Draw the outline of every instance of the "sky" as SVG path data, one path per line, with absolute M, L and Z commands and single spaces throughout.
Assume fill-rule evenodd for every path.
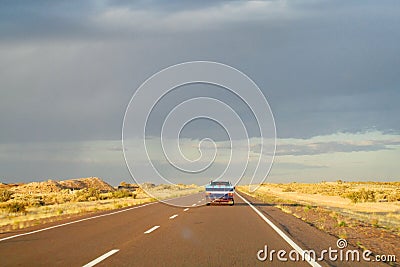
M 97 176 L 114 185 L 132 179 L 125 162 L 121 141 L 123 118 L 129 102 L 141 84 L 154 74 L 172 65 L 192 61 L 211 61 L 228 65 L 244 73 L 255 82 L 267 100 L 274 117 L 276 129 L 276 154 L 266 182 L 313 182 L 343 180 L 400 181 L 400 131 L 400 1 L 322 1 L 309 0 L 287 1 L 121 1 L 0 1 L 0 182 L 10 183 Z M 195 97 L 212 97 L 230 105 L 249 128 L 249 138 L 238 141 L 239 152 L 247 153 L 246 142 L 252 140 L 252 157 L 261 153 L 253 147 L 260 146 L 260 139 L 256 140 L 257 121 L 243 102 L 225 89 L 208 84 L 194 84 L 180 87 L 164 97 L 151 115 L 147 138 L 152 149 L 152 160 L 163 175 L 174 177 L 174 182 L 196 183 L 201 184 L 220 173 L 228 163 L 235 167 L 238 160 L 229 161 L 229 147 L 226 131 L 210 120 L 195 120 L 183 129 L 179 142 L 186 156 L 193 161 L 209 148 L 199 149 L 201 139 L 209 137 L 215 141 L 210 149 L 219 148 L 211 168 L 190 178 L 188 173 L 178 173 L 165 159 L 159 146 L 160 128 L 169 110 L 188 99 Z M 146 160 L 133 154 L 127 161 L 146 164 Z M 144 139 L 132 136 L 132 144 L 142 144 Z M 153 177 L 140 177 L 141 181 L 152 181 Z M 199 163 L 207 163 L 211 159 L 203 158 Z M 250 167 L 255 168 L 255 161 L 250 159 Z M 129 147 L 126 151 L 134 151 L 135 147 Z

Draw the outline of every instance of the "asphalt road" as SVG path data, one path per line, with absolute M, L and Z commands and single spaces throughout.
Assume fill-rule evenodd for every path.
M 330 260 L 326 254 L 325 261 L 309 262 L 300 260 L 296 262 L 289 259 L 290 251 L 315 250 L 317 254 L 330 247 L 339 251 L 336 244 L 337 239 L 310 226 L 304 222 L 269 205 L 258 203 L 253 199 L 246 197 L 253 204 L 253 208 L 239 196 L 235 195 L 235 206 L 221 205 L 204 206 L 204 201 L 201 193 L 170 201 L 188 204 L 192 203 L 189 208 L 171 206 L 161 203 L 153 203 L 110 212 L 106 212 L 86 216 L 78 219 L 39 226 L 11 233 L 0 234 L 0 266 L 150 266 L 312 266 L 380 266 L 375 263 Z M 269 256 L 272 250 L 284 250 L 287 254 L 281 256 L 287 262 L 278 260 L 277 252 L 272 254 L 272 262 L 270 256 L 264 261 L 260 261 L 257 256 L 264 257 L 265 245 Z M 292 259 L 297 256 L 292 252 Z M 342 251 L 354 248 L 348 247 Z

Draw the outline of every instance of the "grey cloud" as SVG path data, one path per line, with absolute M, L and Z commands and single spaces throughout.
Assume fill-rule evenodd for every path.
M 129 38 L 137 39 L 137 35 L 142 37 L 155 32 L 159 34 L 181 32 L 211 30 L 225 30 L 227 26 L 240 26 L 236 23 L 252 21 L 267 21 L 278 18 L 283 19 L 292 19 L 296 14 L 286 2 L 280 1 L 249 2 L 233 1 L 210 2 L 199 5 L 195 1 L 184 3 L 172 1 L 167 3 L 153 2 L 137 2 L 133 3 L 122 1 L 116 3 L 108 2 L 88 1 L 84 2 L 80 1 L 57 2 L 49 1 L 38 1 L 33 4 L 29 3 L 23 4 L 19 3 L 11 4 L 6 2 L 0 4 L 0 12 L 1 18 L 0 35 L 4 41 L 23 40 L 29 39 L 39 41 L 43 39 L 65 41 L 69 39 L 90 39 L 94 40 L 116 38 L 122 39 Z M 25 26 L 29 24 L 29 31 Z
M 34 127 L 43 140 L 74 138 L 89 139 L 93 137 L 114 139 L 119 136 L 121 117 L 132 93 L 139 84 L 162 67 L 193 59 L 215 60 L 233 65 L 251 76 L 262 89 L 270 103 L 275 116 L 279 136 L 303 138 L 340 131 L 355 132 L 373 128 L 383 131 L 398 130 L 400 123 L 398 97 L 400 51 L 397 44 L 400 39 L 398 25 L 400 9 L 393 7 L 391 2 L 383 2 L 378 5 L 368 1 L 361 5 L 357 2 L 317 3 L 311 1 L 289 2 L 273 1 L 270 6 L 259 8 L 262 15 L 258 19 L 238 13 L 239 24 L 230 19 L 224 19 L 223 6 L 236 5 L 229 2 L 222 2 L 202 7 L 192 4 L 175 9 L 150 3 L 129 4 L 125 2 L 98 4 L 87 2 L 55 3 L 50 1 L 33 4 L 3 4 L 2 12 L 16 15 L 0 16 L 6 22 L 0 32 L 4 52 L 9 56 L 8 64 L 2 66 L 1 75 L 3 94 L 17 96 L 2 105 L 2 114 L 13 114 L 3 119 L 8 126 L 0 140 L 18 141 L 18 136 Z M 216 10 L 222 17 L 218 22 L 222 28 L 197 28 L 184 33 L 179 32 L 184 23 L 177 24 L 178 31 L 157 32 L 157 25 L 163 26 L 156 17 L 146 15 L 161 12 L 173 20 L 174 14 L 187 12 L 202 17 L 209 10 Z M 108 28 L 106 21 L 95 23 L 91 18 L 100 16 L 115 8 L 126 9 L 128 13 L 127 27 L 119 26 Z M 129 12 L 140 12 L 155 27 L 154 31 L 130 27 Z M 268 15 L 271 5 L 280 8 L 277 13 L 302 14 L 293 21 Z M 19 33 L 23 37 L 7 45 L 6 39 Z M 15 120 L 32 124 L 17 131 Z M 41 26 L 35 31 L 35 24 L 28 19 L 39 21 Z M 22 99 L 25 95 L 34 97 L 37 101 Z M 15 103 L 25 103 L 24 107 L 16 109 Z M 62 37 L 61 41 L 49 38 L 54 35 Z M 17 52 L 25 46 L 31 52 Z M 57 21 L 52 22 L 44 20 L 52 18 Z M 69 131 L 66 127 L 74 129 L 76 133 Z M 79 8 L 78 12 L 66 12 Z M 18 53 L 22 54 L 24 61 L 19 58 Z M 15 106 L 7 109 L 7 103 Z M 125 22 L 119 18 L 119 24 Z
M 353 152 L 368 151 L 391 150 L 391 146 L 400 145 L 400 141 L 394 140 L 373 140 L 365 142 L 333 142 L 335 141 L 327 142 L 312 142 L 305 144 L 289 144 L 277 145 L 276 156 L 295 155 L 293 156 L 313 155 L 340 152 Z

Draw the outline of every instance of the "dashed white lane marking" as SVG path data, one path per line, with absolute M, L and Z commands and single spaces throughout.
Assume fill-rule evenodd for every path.
M 196 203 L 195 203 L 193 204 L 192 205 L 192 206 L 196 206 Z
M 84 267 L 90 267 L 94 266 L 99 263 L 105 259 L 118 252 L 119 250 L 120 249 L 115 249 L 113 250 L 112 250 L 106 253 L 92 261 L 83 266 Z
M 317 263 L 314 259 L 311 258 L 310 254 L 304 252 L 302 248 L 301 248 L 292 240 L 281 230 L 267 218 L 256 208 L 248 201 L 236 192 L 236 196 L 237 195 L 247 204 L 276 232 L 290 245 L 301 255 L 305 255 L 305 259 L 311 266 L 316 267 L 321 267 L 321 265 Z
M 200 203 L 202 201 L 200 200 L 197 202 Z
M 185 212 L 189 210 L 189 208 L 185 208 L 183 211 Z
M 177 214 L 170 216 L 169 219 L 173 219 L 177 217 L 179 215 Z
M 144 232 L 144 234 L 148 234 L 159 228 L 161 226 L 155 226 L 153 227 L 148 230 Z
M 136 206 L 131 208 L 126 209 L 108 213 L 99 215 L 74 221 L 53 226 L 37 230 L 20 234 L 15 235 L 3 238 L 0 239 L 0 242 L 3 241 L 10 239 L 12 239 L 18 237 L 32 234 L 48 230 L 64 226 L 81 222 L 97 218 L 108 216 L 136 209 L 151 205 L 159 202 L 153 202 L 151 203 L 145 204 L 140 206 Z

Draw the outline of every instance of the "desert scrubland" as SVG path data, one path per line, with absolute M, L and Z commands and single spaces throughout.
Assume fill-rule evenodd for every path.
M 40 224 L 78 216 L 93 212 L 117 209 L 141 204 L 156 201 L 153 197 L 148 195 L 142 188 L 162 192 L 163 197 L 170 198 L 198 192 L 203 189 L 195 185 L 163 185 L 145 184 L 140 187 L 135 184 L 128 184 L 123 182 L 117 187 L 113 187 L 97 177 L 92 177 L 60 181 L 49 180 L 44 182 L 34 182 L 26 184 L 0 184 L 0 232 L 6 232 Z
M 362 249 L 369 249 L 375 253 L 400 255 L 400 250 L 398 246 L 400 242 L 400 182 L 344 182 L 339 180 L 335 182 L 325 182 L 309 184 L 301 183 L 274 184 L 270 183 L 261 185 L 255 192 L 249 192 L 248 186 L 238 186 L 238 190 L 257 199 L 261 202 L 274 206 L 296 217 L 321 230 L 340 238 L 344 238 L 350 243 Z

